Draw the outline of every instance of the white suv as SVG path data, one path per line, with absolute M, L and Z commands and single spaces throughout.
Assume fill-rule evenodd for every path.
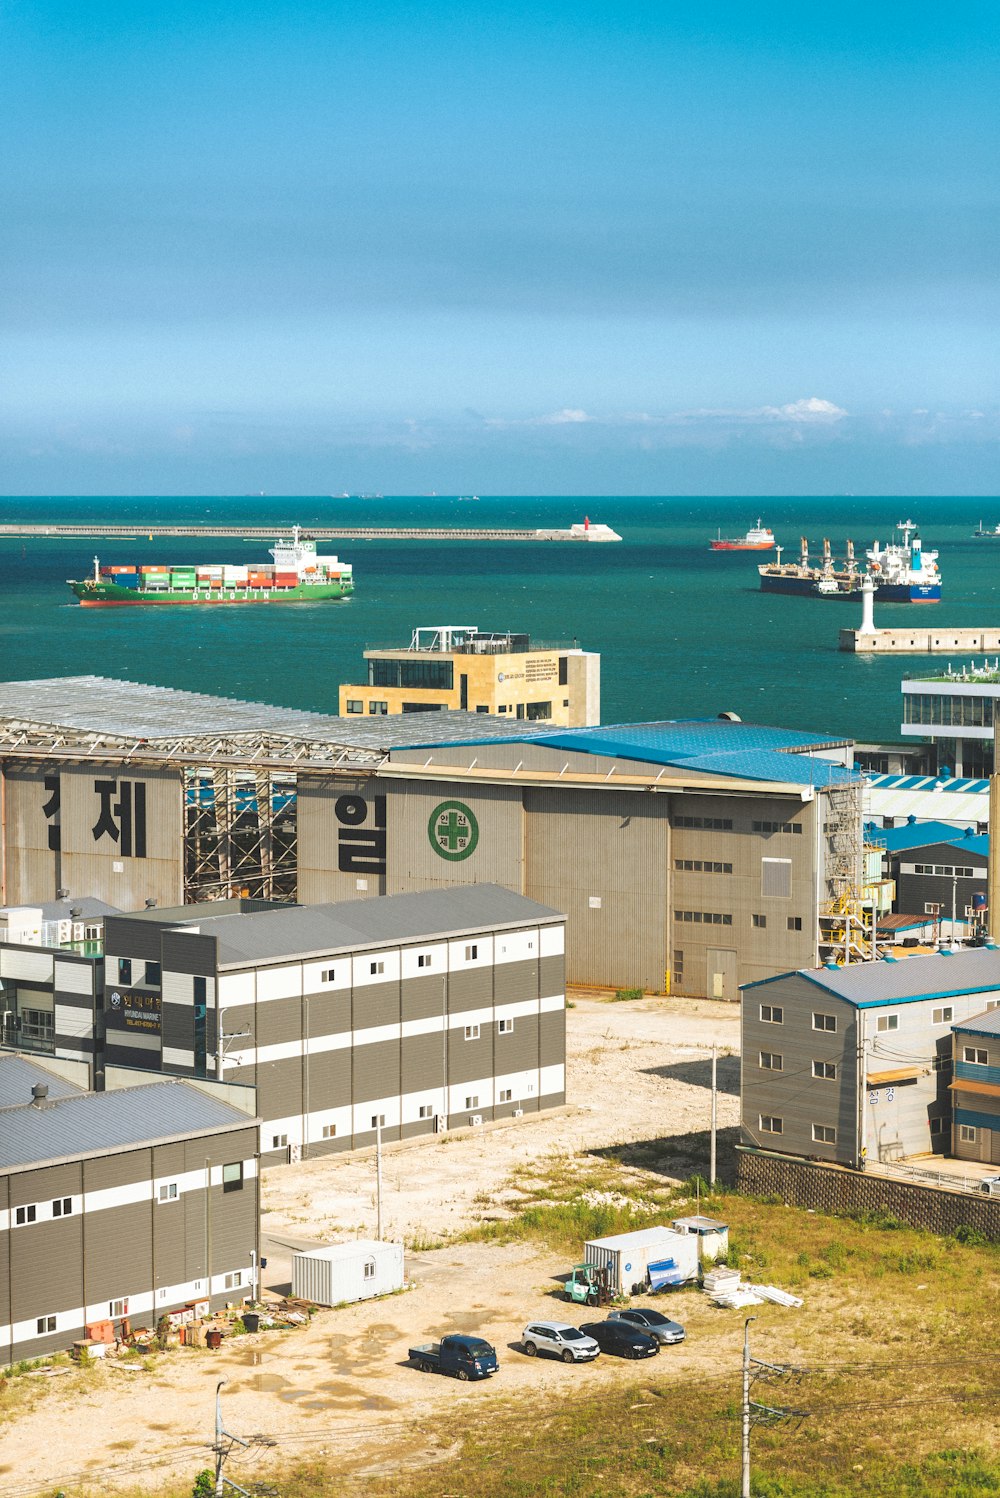
M 521 1340 L 524 1353 L 532 1358 L 539 1352 L 548 1352 L 560 1358 L 566 1363 L 592 1360 L 599 1355 L 600 1349 L 597 1342 L 578 1328 L 565 1323 L 541 1321 L 531 1323 L 525 1327 Z

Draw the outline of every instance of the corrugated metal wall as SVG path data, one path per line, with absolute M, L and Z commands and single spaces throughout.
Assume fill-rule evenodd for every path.
M 526 895 L 567 914 L 567 977 L 569 981 L 614 986 L 640 986 L 662 992 L 668 963 L 668 828 L 666 799 L 645 793 L 555 789 L 524 791 L 526 811 Z
M 386 795 L 388 844 L 390 851 L 387 887 L 388 894 L 476 883 L 498 883 L 518 893 L 524 893 L 521 791 L 517 788 L 456 784 L 454 780 L 416 784 L 387 780 L 382 782 Z M 432 813 L 447 818 L 447 806 L 454 803 L 469 809 L 475 819 L 476 837 L 474 851 L 462 858 L 446 858 L 429 832 Z
M 166 907 L 182 904 L 184 892 L 182 846 L 182 782 L 180 772 L 147 770 L 133 771 L 121 765 L 63 767 L 60 772 L 61 881 L 71 893 L 97 897 L 125 910 L 140 909 L 150 897 Z

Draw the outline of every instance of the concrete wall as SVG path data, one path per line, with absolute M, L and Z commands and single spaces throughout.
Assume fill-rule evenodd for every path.
M 865 1213 L 886 1213 L 912 1226 L 948 1235 L 961 1227 L 970 1227 L 984 1234 L 991 1241 L 1000 1243 L 1000 1199 L 956 1192 L 868 1175 L 836 1166 L 784 1158 L 737 1149 L 737 1188 L 748 1195 L 775 1197 L 791 1205 L 822 1211 L 834 1215 L 859 1215 Z

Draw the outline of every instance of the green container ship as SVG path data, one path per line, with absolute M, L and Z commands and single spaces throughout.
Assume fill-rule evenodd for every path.
M 353 591 L 352 567 L 333 556 L 318 556 L 315 541 L 303 537 L 299 527 L 294 528 L 291 540 L 278 540 L 269 553 L 273 562 L 262 565 L 234 565 L 216 564 L 175 566 L 155 565 L 102 566 L 95 556 L 93 576 L 80 581 L 68 579 L 68 585 L 83 607 L 115 607 L 122 606 L 313 602 L 348 597 Z

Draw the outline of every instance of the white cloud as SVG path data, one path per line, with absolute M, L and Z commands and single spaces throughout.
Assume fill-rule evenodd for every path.
M 778 418 L 796 422 L 823 421 L 838 421 L 848 415 L 846 410 L 827 400 L 813 396 L 797 400 L 778 407 L 766 406 L 761 409 L 760 414 L 766 417 Z

